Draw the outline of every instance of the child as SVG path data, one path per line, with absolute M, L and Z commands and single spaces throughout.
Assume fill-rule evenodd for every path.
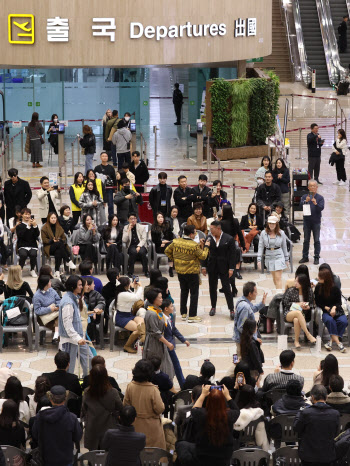
M 158 357 L 153 357 L 150 361 L 153 367 L 154 371 L 153 378 L 152 376 L 151 382 L 158 387 L 161 395 L 162 400 L 165 406 L 165 409 L 163 413 L 166 418 L 168 413 L 169 412 L 173 394 L 177 394 L 177 390 L 174 387 L 172 380 L 170 379 L 168 375 L 160 370 L 161 361 Z
M 90 317 L 90 322 L 87 328 L 87 332 L 92 342 L 99 343 L 99 335 L 97 331 L 96 324 L 100 322 L 100 314 L 104 311 L 105 307 L 105 301 L 103 297 L 100 293 L 95 290 L 95 285 L 93 277 L 86 277 L 86 282 L 88 286 L 87 290 L 84 294 L 85 300 L 87 304 L 88 310 L 88 314 Z
M 181 367 L 175 349 L 175 336 L 181 341 L 179 342 L 185 343 L 187 347 L 191 345 L 190 344 L 179 331 L 176 327 L 174 323 L 172 318 L 172 314 L 174 310 L 174 305 L 170 299 L 164 299 L 161 306 L 163 313 L 168 319 L 168 325 L 165 327 L 164 334 L 165 339 L 174 345 L 174 349 L 170 351 L 168 348 L 168 351 L 174 367 L 175 373 L 181 389 L 182 391 L 185 381 Z

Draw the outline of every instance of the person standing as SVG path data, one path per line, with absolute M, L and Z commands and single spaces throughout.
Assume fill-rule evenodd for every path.
M 179 220 L 180 226 L 193 214 L 192 203 L 193 199 L 192 190 L 187 185 L 187 177 L 181 174 L 178 178 L 178 182 L 179 186 L 175 189 L 174 194 L 174 200 L 175 204 L 179 207 Z
M 233 276 L 235 268 L 235 243 L 232 237 L 222 231 L 220 222 L 215 220 L 210 224 L 210 236 L 207 238 L 210 244 L 209 249 L 209 254 L 206 259 L 202 264 L 202 273 L 205 277 L 208 271 L 211 308 L 209 315 L 214 316 L 216 312 L 217 294 L 217 289 L 218 279 L 220 278 L 227 305 L 230 312 L 230 316 L 231 320 L 234 320 L 234 310 L 233 297 L 230 284 L 230 278 Z
M 48 129 L 47 133 L 49 136 L 48 140 L 53 149 L 55 154 L 57 155 L 58 153 L 58 139 L 59 123 L 58 116 L 57 114 L 53 114 L 51 118 L 51 122 Z
M 272 171 L 273 175 L 273 182 L 278 185 L 281 191 L 281 200 L 283 203 L 287 217 L 289 217 L 290 205 L 290 190 L 289 186 L 290 182 L 290 175 L 289 170 L 286 166 L 284 161 L 282 158 L 278 158 L 276 161 L 274 170 Z
M 113 110 L 112 112 L 112 116 L 106 124 L 105 133 L 104 133 L 106 141 L 110 146 L 113 165 L 115 167 L 117 167 L 116 151 L 116 147 L 112 140 L 113 135 L 117 129 L 117 125 L 120 120 L 118 117 L 118 110 Z
M 34 168 L 40 168 L 43 166 L 39 162 L 43 162 L 42 151 L 42 145 L 44 142 L 42 136 L 44 133 L 44 129 L 42 125 L 39 121 L 39 115 L 36 111 L 32 114 L 32 118 L 27 127 L 27 133 L 29 138 L 30 144 L 30 150 L 32 166 Z
M 316 123 L 312 123 L 310 129 L 311 127 L 311 132 L 307 135 L 308 157 L 308 171 L 310 175 L 311 179 L 315 179 L 318 184 L 324 184 L 319 181 L 319 177 L 321 160 L 321 149 L 324 143 L 324 141 L 321 137 L 318 132 L 318 126 Z
M 30 186 L 28 182 L 18 177 L 18 171 L 15 167 L 8 170 L 9 180 L 5 181 L 4 188 L 4 197 L 6 208 L 6 212 L 7 224 L 10 218 L 15 217 L 15 210 L 18 205 L 21 209 L 26 208 L 29 203 L 32 197 L 32 192 Z
M 131 161 L 131 157 L 130 153 L 131 147 L 131 133 L 128 127 L 128 123 L 123 119 L 118 122 L 117 127 L 117 131 L 113 135 L 112 140 L 112 144 L 114 144 L 116 148 L 116 151 L 118 163 L 118 169 L 121 170 L 124 162 L 126 162 L 130 165 Z
M 145 188 L 143 185 L 148 181 L 150 175 L 146 164 L 141 158 L 139 150 L 132 152 L 132 161 L 130 167 L 130 172 L 134 174 L 135 178 L 135 182 L 137 189 L 139 193 L 145 193 Z M 141 184 L 142 186 L 137 186 Z
M 322 212 L 325 206 L 325 202 L 323 197 L 317 193 L 318 187 L 317 181 L 310 179 L 308 185 L 309 193 L 302 196 L 300 203 L 303 208 L 303 220 L 304 238 L 302 258 L 298 263 L 305 263 L 309 261 L 309 251 L 311 232 L 312 232 L 314 240 L 314 264 L 319 265 L 319 260 L 321 248 L 320 237 L 321 222 Z
M 153 213 L 153 218 L 156 218 L 158 212 L 162 212 L 165 217 L 170 217 L 171 212 L 171 206 L 172 188 L 167 185 L 167 172 L 160 172 L 158 175 L 159 184 L 151 189 L 149 196 L 149 202 L 151 206 Z
M 312 405 L 298 412 L 295 418 L 293 427 L 294 431 L 298 433 L 299 441 L 298 453 L 303 466 L 330 466 L 336 460 L 335 439 L 339 432 L 339 420 L 340 416 L 339 412 L 326 404 L 327 394 L 327 389 L 321 384 L 316 384 L 311 390 L 311 397 Z
M 92 131 L 91 127 L 87 125 L 83 125 L 83 131 L 84 137 L 79 139 L 79 143 L 84 151 L 85 159 L 85 174 L 89 170 L 93 170 L 93 158 L 96 151 L 96 143 L 95 136 Z
M 179 87 L 180 87 L 179 83 L 175 83 L 174 85 L 173 98 L 173 103 L 177 121 L 173 124 L 177 125 L 181 125 L 181 114 L 183 102 L 183 95 Z
M 273 216 L 269 216 L 265 230 L 260 234 L 257 263 L 260 269 L 262 256 L 265 248 L 265 264 L 268 271 L 272 274 L 274 284 L 276 288 L 282 290 L 282 273 L 285 268 L 289 266 L 289 255 L 287 247 L 287 242 L 285 233 L 280 229 L 277 217 Z
M 131 213 L 135 214 L 137 218 L 138 208 L 138 204 L 142 204 L 142 196 L 138 192 L 134 192 L 130 187 L 130 181 L 126 178 L 124 178 L 121 183 L 123 188 L 115 194 L 114 198 L 114 202 L 117 207 L 117 214 L 120 222 L 123 226 L 127 224 L 129 217 Z
M 80 305 L 82 309 L 82 303 L 79 298 L 82 292 L 82 279 L 77 275 L 72 275 L 67 280 L 65 285 L 67 291 L 60 303 L 59 310 L 59 323 L 60 350 L 68 353 L 70 357 L 70 364 L 68 370 L 69 373 L 74 374 L 75 365 L 78 354 L 78 345 L 80 348 L 80 360 L 83 371 L 83 376 L 88 375 L 91 365 L 89 348 L 84 338 L 84 334 L 80 314 Z
M 71 202 L 73 219 L 73 229 L 78 222 L 81 215 L 81 207 L 79 201 L 81 196 L 85 190 L 84 180 L 84 176 L 82 172 L 77 172 L 74 176 L 74 180 L 72 184 L 69 189 L 69 194 Z
M 104 151 L 100 153 L 101 164 L 96 166 L 94 170 L 95 174 L 99 174 L 103 176 L 102 182 L 105 183 L 106 189 L 106 198 L 108 205 L 108 215 L 110 216 L 114 214 L 113 193 L 114 195 L 115 189 L 112 188 L 117 186 L 116 174 L 114 169 L 108 162 L 108 152 Z
M 207 219 L 213 217 L 212 200 L 213 194 L 211 189 L 207 185 L 208 177 L 204 174 L 200 174 L 198 180 L 198 186 L 193 187 L 192 190 L 193 199 L 193 203 L 202 203 L 203 214 Z
M 347 145 L 348 147 L 345 130 L 339 129 L 337 133 L 337 138 L 333 145 L 336 157 L 335 161 L 337 177 L 337 181 L 333 182 L 333 184 L 337 184 L 340 186 L 346 185 L 346 181 L 347 177 L 346 178 L 345 163 L 345 154 L 347 151 Z
M 187 317 L 187 304 L 188 294 L 190 294 L 189 322 L 199 322 L 203 319 L 197 316 L 197 311 L 199 291 L 199 281 L 200 261 L 207 259 L 210 243 L 208 239 L 204 245 L 204 240 L 201 240 L 200 244 L 196 243 L 194 239 L 196 235 L 196 228 L 192 225 L 185 225 L 183 238 L 175 239 L 170 244 L 165 250 L 165 253 L 174 264 L 177 272 L 181 290 L 180 305 L 180 312 L 184 321 Z
M 49 212 L 57 215 L 57 211 L 55 205 L 55 200 L 60 197 L 60 188 L 57 186 L 50 186 L 49 178 L 45 176 L 40 178 L 41 189 L 37 190 L 37 195 L 39 202 L 39 215 L 43 224 L 46 223 Z
M 345 15 L 344 17 L 343 15 L 343 20 L 338 27 L 339 39 L 338 41 L 339 53 L 346 53 L 347 49 L 347 23 L 349 19 L 349 15 Z
M 108 122 L 112 117 L 112 111 L 111 109 L 107 109 L 105 114 L 102 119 L 102 124 L 103 144 L 103 150 L 108 152 L 110 149 L 111 142 L 109 141 L 107 141 L 106 134 L 106 127 Z

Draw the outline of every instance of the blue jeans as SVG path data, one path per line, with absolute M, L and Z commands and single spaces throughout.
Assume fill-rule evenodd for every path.
M 321 249 L 320 238 L 320 234 L 321 224 L 310 223 L 304 220 L 303 225 L 304 231 L 304 235 L 303 252 L 302 254 L 303 258 L 308 258 L 309 254 L 309 247 L 310 243 L 311 233 L 312 232 L 314 240 L 314 257 L 319 259 Z
M 85 157 L 85 172 L 84 174 L 85 176 L 88 170 L 93 170 L 93 160 L 94 154 L 86 154 Z
M 117 166 L 116 148 L 116 145 L 112 143 L 111 146 L 111 153 L 113 166 Z
M 114 207 L 113 198 L 114 190 L 110 188 L 109 188 L 107 189 L 106 190 L 107 195 L 108 211 L 108 215 L 110 216 L 114 214 Z
M 86 343 L 85 345 L 80 345 L 80 362 L 83 372 L 83 377 L 88 375 L 91 368 L 91 356 L 89 347 Z M 74 374 L 76 360 L 78 356 L 78 345 L 70 343 L 64 343 L 62 346 L 62 351 L 69 353 L 70 357 L 70 363 L 68 371 L 69 373 Z
M 179 383 L 181 389 L 182 391 L 185 382 L 185 378 L 184 378 L 180 363 L 177 356 L 175 349 L 170 351 L 168 348 L 168 350 L 169 354 L 172 361 L 176 377 Z
M 328 330 L 330 335 L 334 335 L 340 337 L 342 337 L 348 324 L 348 321 L 346 316 L 344 315 L 334 318 L 327 313 L 323 311 L 322 320 L 323 322 L 326 326 Z

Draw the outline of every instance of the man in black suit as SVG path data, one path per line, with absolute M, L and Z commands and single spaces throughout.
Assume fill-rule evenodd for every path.
M 202 270 L 203 274 L 205 277 L 208 269 L 209 282 L 209 286 L 211 305 L 210 316 L 214 316 L 216 312 L 217 294 L 217 289 L 218 279 L 220 278 L 228 307 L 230 312 L 230 316 L 233 321 L 234 317 L 234 313 L 233 296 L 230 284 L 230 279 L 233 275 L 235 267 L 235 243 L 233 238 L 229 235 L 223 232 L 221 226 L 220 222 L 215 220 L 210 224 L 210 234 L 207 238 L 210 240 L 209 253 L 207 259 L 203 261 Z
M 174 196 L 173 196 L 175 204 L 179 207 L 179 214 L 178 216 L 180 227 L 182 223 L 187 222 L 188 217 L 190 217 L 193 213 L 192 205 L 193 197 L 191 188 L 187 186 L 187 177 L 184 175 L 179 175 L 178 180 L 179 185 L 174 191 Z
M 210 188 L 206 186 L 208 179 L 205 174 L 200 174 L 198 180 L 198 186 L 192 188 L 193 200 L 194 203 L 200 202 L 202 203 L 203 215 L 207 218 L 213 217 L 212 203 L 213 203 L 212 199 L 215 195 Z
M 21 209 L 25 208 L 29 203 L 32 197 L 32 192 L 30 186 L 28 182 L 18 177 L 18 171 L 15 167 L 8 170 L 9 180 L 5 181 L 4 188 L 4 198 L 6 206 L 6 212 L 7 224 L 9 219 L 15 216 L 15 208 L 17 205 L 21 207 Z
M 43 373 L 42 375 L 48 378 L 52 386 L 59 385 L 81 397 L 82 395 L 82 389 L 80 385 L 78 377 L 74 374 L 67 373 L 69 366 L 70 362 L 70 358 L 69 353 L 59 351 L 55 356 L 54 360 L 57 367 L 56 371 L 49 373 Z
M 310 126 L 311 132 L 307 136 L 308 158 L 308 171 L 310 175 L 311 179 L 315 179 L 318 184 L 324 184 L 319 181 L 319 177 L 321 161 L 321 151 L 324 141 L 321 137 L 318 132 L 319 127 L 315 122 Z

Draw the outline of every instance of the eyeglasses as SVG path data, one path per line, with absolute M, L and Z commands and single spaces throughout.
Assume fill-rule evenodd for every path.
M 18 177 L 17 176 L 17 174 L 13 175 L 11 175 L 10 178 Z

